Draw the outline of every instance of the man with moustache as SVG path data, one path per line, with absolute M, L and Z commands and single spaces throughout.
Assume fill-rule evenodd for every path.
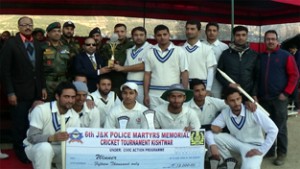
M 61 142 L 69 139 L 69 134 L 65 131 L 61 131 L 61 119 L 63 114 L 65 118 L 66 128 L 71 127 L 80 127 L 80 122 L 78 114 L 71 108 L 75 102 L 76 92 L 76 88 L 72 83 L 68 82 L 61 82 L 57 87 L 55 91 L 55 96 L 56 100 L 51 102 L 47 102 L 39 105 L 34 108 L 30 115 L 30 126 L 27 133 L 27 138 L 23 141 L 26 146 L 25 151 L 28 157 L 31 161 L 34 169 L 52 169 L 52 163 L 56 163 L 55 164 L 57 168 L 61 168 L 62 165 L 61 160 Z
M 97 107 L 100 113 L 101 117 L 101 128 L 102 126 L 103 128 L 106 117 L 109 116 L 109 113 L 112 107 L 121 103 L 120 99 L 119 98 L 115 92 L 111 90 L 112 88 L 112 82 L 110 77 L 106 75 L 101 75 L 97 85 L 98 90 L 94 91 L 96 92 L 91 93 L 92 99 Z
M 28 118 L 28 111 L 35 100 L 43 100 L 47 99 L 45 79 L 43 75 L 43 62 L 42 58 L 43 54 L 43 50 L 37 41 L 32 37 L 33 25 L 34 27 L 32 18 L 25 16 L 18 19 L 18 25 L 19 33 L 13 38 L 7 40 L 1 52 L 2 81 L 8 97 L 8 102 L 12 107 L 12 111 L 11 115 L 12 123 L 13 144 L 15 153 L 20 160 L 25 163 L 29 162 L 25 154 L 22 141 L 26 136 L 26 131 L 29 127 Z
M 183 85 L 181 84 L 172 84 L 169 89 L 164 92 L 161 97 L 163 99 L 169 102 L 164 104 L 163 104 L 155 108 L 155 114 L 154 125 L 156 129 L 183 129 L 187 131 L 194 130 L 199 130 L 201 126 L 200 122 L 195 111 L 188 106 L 184 105 L 183 106 L 184 102 L 187 102 L 191 100 L 193 96 L 193 92 L 190 90 L 184 89 Z
M 102 37 L 100 28 L 96 27 L 90 31 L 89 36 L 89 37 L 94 39 L 97 45 L 96 46 L 96 52 L 100 57 L 101 55 L 101 50 L 103 50 L 102 47 L 103 49 L 103 45 L 102 41 L 103 37 Z
M 280 49 L 278 41 L 278 36 L 276 30 L 268 30 L 265 34 L 264 38 L 266 49 L 263 53 L 260 54 L 260 76 L 258 97 L 261 105 L 270 113 L 270 118 L 274 121 L 278 128 L 279 132 L 277 138 L 277 142 L 272 146 L 267 155 L 269 157 L 274 157 L 277 153 L 277 158 L 275 159 L 274 164 L 279 166 L 284 164 L 287 154 L 288 147 L 287 124 L 287 115 L 288 97 L 292 94 L 294 90 L 297 85 L 299 78 L 299 74 L 297 66 L 294 58 L 291 54 L 284 50 Z
M 115 57 L 115 64 L 119 65 L 124 66 L 126 58 L 126 50 L 133 47 L 134 46 L 133 42 L 128 39 L 126 35 L 127 35 L 127 27 L 124 23 L 119 23 L 114 26 L 114 33 L 118 35 L 118 44 L 115 50 L 114 59 Z M 121 99 L 121 97 L 120 86 L 126 82 L 126 78 L 127 74 L 122 72 L 113 71 L 109 73 L 109 75 L 112 80 L 112 90 L 116 92 Z M 111 59 L 112 53 L 111 48 L 109 44 L 104 44 L 103 49 L 100 54 L 102 58 L 103 57 L 108 60 Z
M 65 45 L 60 41 L 61 37 L 61 26 L 59 22 L 54 22 L 50 24 L 49 24 L 46 30 L 47 31 L 48 39 L 47 44 L 43 45 L 44 51 L 43 56 L 44 76 L 46 80 L 47 91 L 49 96 L 47 100 L 49 101 L 54 99 L 54 91 L 58 84 L 63 81 L 69 80 L 71 79 L 70 72 L 70 52 L 69 47 Z
M 214 157 L 218 158 L 222 157 L 227 165 L 227 169 L 234 169 L 236 164 L 236 160 L 232 158 L 231 152 L 235 152 L 240 154 L 242 160 L 241 169 L 260 169 L 263 158 L 274 142 L 278 133 L 278 129 L 274 123 L 265 113 L 258 109 L 253 113 L 242 104 L 242 97 L 240 93 L 237 89 L 231 88 L 225 89 L 225 102 L 229 107 L 222 110 L 221 114 L 212 122 L 211 128 L 214 133 L 214 139 L 220 153 L 220 157 Z M 227 126 L 229 133 L 221 133 L 222 129 Z
M 224 50 L 228 49 L 228 45 L 218 40 L 219 30 L 219 24 L 214 22 L 209 22 L 206 26 L 205 32 L 206 36 L 206 41 L 202 42 L 207 45 L 211 46 L 215 56 L 217 63 L 219 60 L 220 56 Z M 216 65 L 214 68 L 214 76 L 213 83 L 211 89 L 211 96 L 218 98 L 221 98 L 222 87 L 220 83 L 218 81 L 215 76 L 216 70 Z
M 188 63 L 189 67 L 189 79 L 200 79 L 205 82 L 208 93 L 210 93 L 213 82 L 214 74 L 214 69 L 217 64 L 214 53 L 211 47 L 201 42 L 200 42 L 199 38 L 201 31 L 201 25 L 200 21 L 192 20 L 186 22 L 186 26 L 185 27 L 187 40 L 183 46 L 183 48 L 187 56 Z
M 136 83 L 139 87 L 139 92 L 138 90 L 139 95 L 137 96 L 137 100 L 139 103 L 143 103 L 144 96 L 143 93 L 144 92 L 143 88 L 144 68 L 144 58 L 146 57 L 148 50 L 152 48 L 152 45 L 150 44 L 146 41 L 147 37 L 147 33 L 145 28 L 143 27 L 135 27 L 131 32 L 132 37 L 134 44 L 136 45 L 131 48 L 127 50 L 127 55 L 125 63 L 125 65 L 123 66 L 116 64 L 114 65 L 113 70 L 126 73 L 127 71 L 127 81 Z
M 71 21 L 68 21 L 63 24 L 63 26 L 61 40 L 63 44 L 69 47 L 70 51 L 70 57 L 72 58 L 79 54 L 80 50 L 80 45 L 78 41 L 74 37 L 75 24 Z
M 99 80 L 99 76 L 110 72 L 111 70 L 112 69 L 107 66 L 107 60 L 104 59 L 99 56 L 96 52 L 96 43 L 94 39 L 92 38 L 87 38 L 84 42 L 83 48 L 85 52 L 82 52 L 78 55 L 75 58 L 73 67 L 74 66 L 76 74 L 82 74 L 86 76 L 87 78 L 87 83 L 89 91 L 89 92 L 93 92 L 97 90 L 97 84 Z
M 149 50 L 145 59 L 144 87 L 144 105 L 152 109 L 165 102 L 165 101 L 160 98 L 163 92 L 167 90 L 171 85 L 182 82 L 184 88 L 188 88 L 189 73 L 188 72 L 188 64 L 187 60 L 186 55 L 182 48 L 174 45 L 170 40 L 170 35 L 169 28 L 164 25 L 159 25 L 154 28 L 155 37 L 157 44 L 150 50 Z

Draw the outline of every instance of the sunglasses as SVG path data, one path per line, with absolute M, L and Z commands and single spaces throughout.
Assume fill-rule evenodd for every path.
M 85 46 L 96 46 L 96 44 L 94 43 L 87 44 L 86 42 Z

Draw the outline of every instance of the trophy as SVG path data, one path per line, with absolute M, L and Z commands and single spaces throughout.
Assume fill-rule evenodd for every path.
M 114 53 L 115 55 L 115 50 L 116 48 L 119 43 L 118 39 L 118 35 L 117 34 L 113 34 L 110 39 L 110 41 L 108 41 L 109 46 L 110 45 L 112 53 L 111 59 L 109 60 L 108 61 L 108 67 L 111 67 L 109 68 L 113 67 L 113 66 L 115 62 Z
M 127 116 L 122 116 L 117 118 L 118 120 L 120 129 L 126 129 L 127 128 L 127 124 L 130 118 Z
M 149 129 L 155 129 L 154 123 L 154 119 L 155 111 L 150 109 L 143 112 L 143 113 L 145 117 L 147 120 Z

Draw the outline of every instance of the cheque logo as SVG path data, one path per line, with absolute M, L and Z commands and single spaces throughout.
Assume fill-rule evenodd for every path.
M 191 131 L 190 142 L 191 145 L 204 145 L 204 132 L 202 131 Z
M 81 133 L 76 129 L 71 133 L 70 134 L 70 139 L 69 143 L 74 142 L 76 142 L 83 143 L 81 139 L 83 138 L 83 134 Z

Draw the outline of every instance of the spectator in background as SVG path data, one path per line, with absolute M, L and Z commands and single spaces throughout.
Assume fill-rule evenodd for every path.
M 7 41 L 11 36 L 11 35 L 9 31 L 4 31 L 3 33 L 2 31 L 0 42 L 0 50 L 1 50 L 6 40 Z
M 206 41 L 202 42 L 212 47 L 217 63 L 218 62 L 221 55 L 224 50 L 228 49 L 228 45 L 222 42 L 218 39 L 219 31 L 219 24 L 214 22 L 209 22 L 206 26 L 205 32 L 206 36 Z M 214 69 L 214 78 L 211 91 L 211 96 L 218 98 L 221 98 L 222 88 L 221 84 L 219 82 L 216 78 L 216 67 L 218 66 L 215 66 Z
M 279 130 L 277 138 L 277 142 L 272 146 L 267 155 L 269 157 L 274 157 L 277 152 L 277 157 L 274 162 L 274 164 L 279 166 L 284 164 L 287 154 L 288 147 L 287 124 L 287 116 L 288 97 L 292 94 L 296 87 L 299 79 L 299 74 L 296 63 L 294 58 L 291 54 L 286 51 L 279 48 L 278 37 L 276 30 L 269 30 L 265 32 L 264 41 L 266 46 L 266 50 L 260 54 L 260 74 L 258 98 L 260 103 L 270 114 L 270 118 L 274 121 L 277 126 Z
M 40 42 L 44 42 L 45 40 L 45 30 L 44 30 L 41 28 L 35 28 L 32 33 L 32 35 L 34 38 L 35 39 Z
M 295 102 L 294 103 L 294 107 L 295 105 L 294 110 L 295 110 L 299 113 L 300 113 L 299 100 L 299 93 L 298 89 L 299 85 L 299 79 L 296 87 L 292 95 L 291 96 L 291 101 Z M 289 52 L 294 56 L 297 66 L 299 72 L 300 70 L 300 51 L 298 50 L 296 45 L 294 44 L 289 47 Z

